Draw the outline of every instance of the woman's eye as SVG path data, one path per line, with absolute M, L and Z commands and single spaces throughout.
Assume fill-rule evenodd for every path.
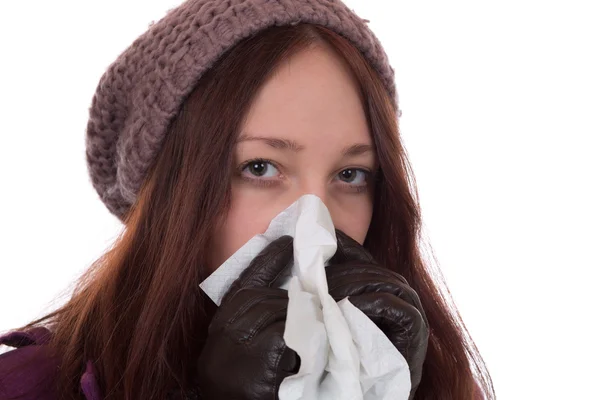
M 366 183 L 368 176 L 368 171 L 360 169 L 352 168 L 354 169 L 347 169 L 341 172 L 339 175 L 342 181 L 346 183 L 350 183 L 354 185 L 363 185 Z M 358 182 L 355 178 L 359 177 Z
M 239 171 L 241 178 L 260 187 L 271 187 L 280 184 L 282 180 L 276 179 L 265 179 L 268 178 L 277 178 L 280 173 L 273 161 L 261 158 L 247 161 L 239 167 Z M 358 168 L 348 168 L 337 174 L 338 178 L 346 189 L 358 193 L 366 191 L 369 184 L 370 171 Z
M 253 160 L 244 165 L 242 172 L 247 169 L 253 176 L 260 177 L 272 177 L 277 176 L 278 172 L 274 165 L 270 162 L 265 160 Z

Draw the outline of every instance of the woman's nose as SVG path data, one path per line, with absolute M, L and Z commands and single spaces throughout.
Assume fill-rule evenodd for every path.
M 329 203 L 327 187 L 327 183 L 322 181 L 315 178 L 308 178 L 302 181 L 301 181 L 294 193 L 295 199 L 307 194 L 311 194 L 315 195 L 321 199 L 325 205 L 329 208 Z
M 335 225 L 338 213 L 336 209 L 340 206 L 336 204 L 331 188 L 331 183 L 327 183 L 325 179 L 318 179 L 313 177 L 307 179 L 298 186 L 294 194 L 294 198 L 290 203 L 296 200 L 303 195 L 310 194 L 316 195 L 326 206 Z

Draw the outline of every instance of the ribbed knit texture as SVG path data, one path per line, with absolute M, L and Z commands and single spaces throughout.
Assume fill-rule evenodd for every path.
M 189 0 L 170 11 L 138 38 L 108 68 L 101 78 L 92 101 L 86 135 L 86 159 L 93 186 L 109 210 L 122 221 L 135 200 L 150 166 L 159 153 L 169 126 L 187 96 L 201 77 L 223 53 L 240 41 L 268 27 L 291 25 L 303 22 L 324 26 L 343 36 L 356 46 L 380 75 L 394 103 L 399 116 L 393 70 L 379 41 L 368 27 L 365 20 L 361 19 L 340 0 Z

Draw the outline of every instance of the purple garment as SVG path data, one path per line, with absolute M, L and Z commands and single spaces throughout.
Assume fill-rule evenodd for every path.
M 59 362 L 48 354 L 46 345 L 50 338 L 51 334 L 49 330 L 40 326 L 27 331 L 15 331 L 0 337 L 0 345 L 7 345 L 16 349 L 0 355 L 0 400 L 6 400 L 26 395 L 18 398 L 25 400 L 57 400 L 58 396 L 50 385 L 56 381 L 56 375 Z M 80 379 L 81 390 L 87 400 L 101 400 L 102 396 L 96 378 L 93 363 L 89 360 Z M 13 375 L 8 375 L 8 370 L 24 361 L 33 361 L 33 367 L 22 369 L 17 368 Z M 476 391 L 473 400 L 481 400 L 485 398 L 480 386 L 476 384 Z M 185 398 L 200 399 L 200 394 L 195 396 Z M 37 386 L 35 390 L 30 389 Z
M 47 328 L 37 327 L 27 331 L 14 331 L 0 337 L 0 345 L 5 345 L 17 348 L 0 355 L 0 400 L 10 399 L 18 397 L 24 400 L 56 400 L 58 396 L 52 385 L 56 382 L 58 367 L 58 360 L 49 354 L 47 344 L 50 340 L 51 334 Z M 93 364 L 90 359 L 87 363 L 86 368 L 80 379 L 81 389 L 87 400 L 98 400 L 102 398 L 95 375 Z M 9 372 L 25 361 L 29 364 Z

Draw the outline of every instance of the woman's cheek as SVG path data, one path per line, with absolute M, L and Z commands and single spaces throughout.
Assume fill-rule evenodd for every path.
M 268 227 L 272 219 L 282 210 L 278 210 L 276 205 L 265 190 L 254 190 L 250 188 L 233 188 L 232 195 L 231 207 L 219 234 L 215 235 L 218 258 L 221 264 L 232 255 L 244 244 L 254 236 L 263 233 Z
M 353 213 L 342 212 L 338 213 L 333 213 L 332 218 L 335 228 L 339 229 L 362 245 L 366 237 L 371 220 L 372 209 L 368 208 L 364 208 L 356 211 Z
M 249 182 L 242 182 L 232 185 L 232 197 L 231 206 L 225 222 L 220 231 L 215 234 L 215 253 L 213 269 L 218 267 L 254 236 L 265 232 L 274 217 L 284 210 L 295 200 L 291 193 L 279 192 L 277 190 L 252 187 Z M 370 224 L 372 213 L 372 203 L 368 196 L 360 196 L 336 193 L 336 194 L 324 199 L 335 227 L 343 231 L 355 240 L 362 244 L 366 236 Z

